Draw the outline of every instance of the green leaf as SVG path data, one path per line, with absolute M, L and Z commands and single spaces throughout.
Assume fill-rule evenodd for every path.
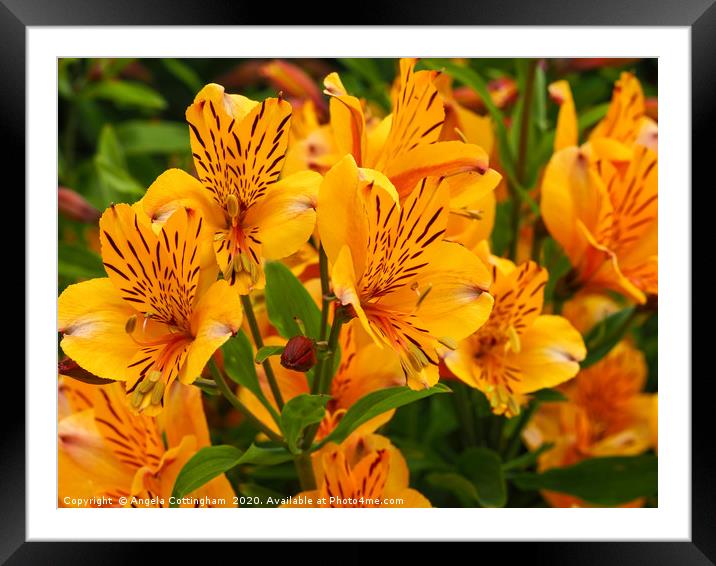
M 245 333 L 240 330 L 235 336 L 227 341 L 222 347 L 222 351 L 224 359 L 224 369 L 229 378 L 236 383 L 246 388 L 254 394 L 265 406 L 273 408 L 265 396 L 259 383 L 255 365 L 253 347 Z
M 301 329 L 294 318 L 299 318 L 304 324 L 309 338 L 319 339 L 321 314 L 318 307 L 308 292 L 287 266 L 278 262 L 267 262 L 265 266 L 266 284 L 265 293 L 269 319 L 282 337 L 289 339 L 301 333 Z
M 237 465 L 241 457 L 241 451 L 237 448 L 227 445 L 203 447 L 183 466 L 176 479 L 172 492 L 172 498 L 181 498 L 191 493 L 216 477 Z M 169 506 L 178 507 L 176 501 Z
M 580 133 L 594 125 L 602 119 L 607 113 L 610 103 L 606 103 L 600 104 L 580 113 L 578 120 L 578 128 Z
M 157 122 L 129 121 L 116 126 L 117 136 L 127 155 L 146 154 L 188 154 L 190 150 L 189 129 L 186 124 L 165 121 Z
M 109 162 L 103 155 L 96 155 L 94 161 L 99 181 L 103 185 L 105 192 L 109 197 L 111 201 L 118 200 L 133 200 L 136 198 L 141 198 L 145 192 L 145 188 L 132 177 L 129 172 L 113 163 Z
M 133 82 L 121 80 L 103 80 L 85 89 L 84 96 L 91 98 L 106 100 L 114 103 L 119 106 L 139 107 L 154 110 L 161 110 L 165 108 L 167 104 L 163 97 L 153 89 L 146 85 L 138 82 Z
M 547 304 L 552 300 L 557 282 L 571 270 L 571 262 L 557 242 L 552 238 L 548 236 L 544 238 L 541 249 L 542 260 L 541 262 L 547 269 L 549 274 L 549 278 L 544 291 L 544 303 Z
M 612 506 L 623 504 L 643 496 L 655 496 L 658 490 L 658 459 L 653 455 L 630 457 L 609 457 L 588 459 L 567 467 L 550 469 L 542 473 L 524 473 L 513 476 L 513 481 L 518 488 L 526 490 L 550 490 L 575 496 L 594 504 Z
M 85 246 L 59 242 L 58 245 L 58 274 L 61 276 L 73 281 L 80 279 L 88 279 L 106 276 L 101 257 L 97 254 L 89 249 Z
M 102 128 L 98 141 L 97 155 L 101 156 L 102 160 L 107 163 L 115 166 L 119 168 L 126 169 L 127 165 L 123 149 L 121 145 L 114 129 L 111 124 L 105 124 Z
M 349 408 L 335 429 L 324 439 L 323 443 L 330 441 L 340 443 L 353 431 L 358 427 L 369 420 L 388 411 L 411 403 L 438 393 L 452 392 L 446 385 L 439 383 L 429 389 L 413 390 L 406 386 L 388 388 L 372 392 L 361 398 Z
M 273 345 L 271 346 L 265 346 L 259 349 L 255 357 L 255 361 L 258 365 L 262 363 L 267 359 L 272 356 L 276 356 L 282 354 L 285 348 L 285 346 Z
M 528 452 L 503 464 L 502 467 L 503 472 L 505 472 L 524 469 L 530 467 L 536 463 L 540 455 L 553 447 L 555 445 L 551 443 L 542 444 L 538 449 L 531 452 Z
M 201 79 L 193 69 L 180 60 L 169 58 L 160 58 L 159 60 L 162 64 L 171 74 L 185 85 L 193 93 L 199 92 L 203 85 Z
M 237 463 L 243 465 L 249 464 L 267 466 L 272 466 L 292 460 L 292 455 L 282 447 L 260 447 L 252 444 L 239 459 Z
M 587 355 L 585 359 L 581 364 L 581 368 L 587 368 L 600 360 L 608 354 L 612 349 L 624 336 L 629 329 L 635 312 L 635 307 L 631 306 L 609 316 L 596 325 L 589 331 L 585 337 L 585 343 L 587 350 Z
M 427 483 L 439 489 L 450 492 L 458 498 L 464 507 L 473 507 L 480 502 L 475 487 L 470 481 L 460 474 L 453 472 L 435 472 L 427 475 L 425 479 Z
M 479 502 L 485 507 L 504 507 L 507 501 L 507 494 L 505 482 L 502 470 L 502 463 L 498 454 L 490 449 L 474 447 L 469 449 L 462 453 L 458 459 L 458 467 L 461 473 L 471 481 L 475 488 Z
M 330 396 L 326 395 L 315 395 L 301 394 L 288 401 L 284 406 L 281 415 L 281 428 L 289 448 L 292 453 L 298 453 L 298 442 L 304 429 L 309 425 L 319 423 L 323 418 L 325 414 L 325 408 Z
M 555 389 L 544 388 L 529 395 L 539 402 L 562 402 L 567 400 L 567 397 L 561 392 Z

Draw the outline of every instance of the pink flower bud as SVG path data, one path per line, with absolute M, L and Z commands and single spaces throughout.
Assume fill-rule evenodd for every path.
M 94 223 L 98 221 L 100 217 L 100 212 L 82 196 L 74 190 L 64 187 L 58 187 L 58 209 L 60 213 L 73 220 L 88 223 Z
M 305 372 L 311 369 L 316 363 L 315 345 L 311 339 L 300 335 L 292 338 L 288 341 L 281 355 L 280 361 L 283 366 L 288 369 L 300 372 Z

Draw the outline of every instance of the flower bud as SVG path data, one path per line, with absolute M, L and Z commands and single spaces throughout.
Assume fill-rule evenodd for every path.
M 98 221 L 100 217 L 100 212 L 81 195 L 74 190 L 64 187 L 58 187 L 58 210 L 66 217 L 76 221 L 88 223 L 94 223 Z
M 311 369 L 317 363 L 314 343 L 311 339 L 300 335 L 292 338 L 288 341 L 280 357 L 281 365 L 288 369 L 301 372 L 305 372 Z

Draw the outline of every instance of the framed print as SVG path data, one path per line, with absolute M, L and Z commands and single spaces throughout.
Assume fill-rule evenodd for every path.
M 128 559 L 132 541 L 522 541 L 515 552 L 583 563 L 711 564 L 714 503 L 707 390 L 691 373 L 691 178 L 704 161 L 714 88 L 711 47 L 716 11 L 706 0 L 681 6 L 620 4 L 562 12 L 556 6 L 499 8 L 419 4 L 405 17 L 384 5 L 350 26 L 251 21 L 186 3 L 127 5 L 3 1 L 3 68 L 7 76 L 6 130 L 15 142 L 6 153 L 7 167 L 26 188 L 26 320 L 25 419 L 9 416 L 2 471 L 7 533 L 0 556 L 10 562 Z

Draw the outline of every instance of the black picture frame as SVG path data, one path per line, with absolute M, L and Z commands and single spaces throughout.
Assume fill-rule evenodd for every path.
M 716 0 L 603 0 L 599 2 L 552 0 L 525 2 L 517 0 L 479 0 L 464 3 L 458 0 L 414 1 L 407 6 L 373 0 L 345 6 L 356 15 L 348 24 L 437 25 L 684 26 L 691 27 L 692 103 L 692 178 L 706 178 L 705 174 L 713 141 L 712 125 L 716 92 Z M 321 10 L 322 2 L 311 1 L 309 10 L 303 4 L 281 5 L 280 10 L 267 10 L 261 3 L 176 0 L 0 0 L 0 74 L 3 78 L 2 130 L 7 144 L 2 153 L 6 181 L 14 192 L 25 186 L 25 169 L 17 165 L 25 162 L 25 104 L 26 27 L 31 26 L 103 25 L 276 25 L 288 23 L 316 24 L 317 13 L 337 14 L 336 10 Z M 713 480 L 716 469 L 712 437 L 713 423 L 708 374 L 692 382 L 692 533 L 690 542 L 595 542 L 493 543 L 505 548 L 495 549 L 503 558 L 523 562 L 537 558 L 540 562 L 562 564 L 678 564 L 682 566 L 716 564 L 716 491 Z M 53 543 L 25 542 L 25 414 L 19 400 L 13 402 L 19 412 L 2 411 L 3 426 L 0 444 L 0 496 L 1 508 L 0 563 L 14 564 L 123 563 L 141 561 L 143 556 L 133 543 Z M 162 545 L 163 560 L 191 559 L 186 545 Z M 344 557 L 369 556 L 371 552 L 346 550 Z M 34 259 L 16 257 L 18 274 L 21 262 Z M 23 384 L 14 376 L 15 391 Z M 48 471 L 48 481 L 54 481 L 54 471 Z M 26 342 L 25 356 L 33 355 Z M 26 307 L 33 298 L 25 294 Z M 689 380 L 691 375 L 671 377 Z M 17 257 L 24 251 L 18 244 Z

